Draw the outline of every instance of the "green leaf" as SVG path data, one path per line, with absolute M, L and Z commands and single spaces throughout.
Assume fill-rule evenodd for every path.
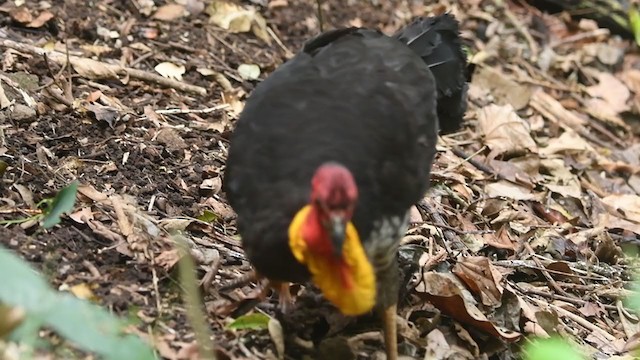
M 628 298 L 625 299 L 626 306 L 636 311 L 640 311 L 640 280 L 635 280 L 632 284 L 631 288 L 631 292 Z
M 629 10 L 628 14 L 629 20 L 629 24 L 634 35 L 635 40 L 638 45 L 640 45 L 640 13 L 637 8 L 633 5 L 632 5 Z
M 39 339 L 38 332 L 43 326 L 52 329 L 85 351 L 91 351 L 106 359 L 154 359 L 154 355 L 150 347 L 135 336 L 124 334 L 125 323 L 107 311 L 87 301 L 79 299 L 67 293 L 59 293 L 50 288 L 45 279 L 10 251 L 0 246 L 0 273 L 3 277 L 0 293 L 0 302 L 12 306 L 24 309 L 26 316 L 21 325 L 11 333 L 11 338 L 17 341 L 33 347 Z
M 203 222 L 207 223 L 211 223 L 218 219 L 218 215 L 211 211 L 207 210 L 205 210 L 202 215 L 198 216 L 197 219 Z
M 547 360 L 551 359 L 574 360 L 586 360 L 571 344 L 559 337 L 553 337 L 546 339 L 534 339 L 526 344 L 524 350 L 524 360 Z
M 66 187 L 61 190 L 55 197 L 51 205 L 47 210 L 43 223 L 43 228 L 50 228 L 61 222 L 60 217 L 63 213 L 70 212 L 73 208 L 75 203 L 78 185 L 78 181 L 74 181 Z
M 239 317 L 227 326 L 227 328 L 232 329 L 240 330 L 251 329 L 267 329 L 270 317 L 261 313 L 253 313 L 245 315 Z

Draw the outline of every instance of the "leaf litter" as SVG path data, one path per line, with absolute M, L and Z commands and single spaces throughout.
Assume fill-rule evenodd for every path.
M 319 30 L 314 2 L 169 1 L 160 6 L 141 0 L 132 1 L 130 6 L 101 0 L 94 6 L 72 0 L 65 12 L 57 3 L 28 1 L 0 5 L 13 25 L 0 30 L 2 58 L 0 128 L 0 221 L 12 221 L 40 213 L 36 205 L 76 179 L 80 183 L 75 207 L 49 230 L 39 231 L 36 223 L 7 225 L 0 242 L 38 267 L 55 287 L 79 297 L 93 298 L 116 313 L 139 319 L 139 335 L 153 344 L 163 358 L 192 359 L 196 349 L 179 290 L 172 286 L 180 257 L 170 233 L 182 232 L 196 261 L 209 323 L 221 359 L 318 356 L 333 353 L 369 357 L 381 355 L 382 343 L 375 318 L 345 319 L 318 297 L 315 290 L 302 284 L 291 289 L 298 301 L 294 313 L 282 318 L 277 312 L 277 298 L 268 295 L 262 302 L 256 291 L 260 284 L 246 283 L 232 290 L 227 287 L 251 271 L 236 233 L 234 215 L 220 190 L 229 136 L 246 98 L 257 84 Z M 437 6 L 398 0 L 377 3 L 324 1 L 325 28 L 363 24 L 391 33 L 417 16 L 450 10 L 462 22 L 462 34 L 473 64 L 465 128 L 441 139 L 432 176 L 433 186 L 422 203 L 412 210 L 412 227 L 401 243 L 402 301 L 399 310 L 401 353 L 418 358 L 514 358 L 529 335 L 565 337 L 589 357 L 631 359 L 638 346 L 638 318 L 626 301 L 635 262 L 622 252 L 636 249 L 640 235 L 640 126 L 640 59 L 634 40 L 619 36 L 589 20 L 551 13 L 517 2 L 478 1 L 440 2 Z M 228 325 L 256 317 L 261 325 L 228 331 Z M 52 35 L 47 43 L 32 30 Z

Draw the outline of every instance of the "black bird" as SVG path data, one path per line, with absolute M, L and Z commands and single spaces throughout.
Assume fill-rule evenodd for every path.
M 451 132 L 460 126 L 466 107 L 465 56 L 461 47 L 457 22 L 453 16 L 445 14 L 437 17 L 420 18 L 392 37 L 375 30 L 354 27 L 328 31 L 309 41 L 300 53 L 280 67 L 258 86 L 248 99 L 231 140 L 225 175 L 224 187 L 228 200 L 238 215 L 238 228 L 246 254 L 259 274 L 277 282 L 304 282 L 310 279 L 339 310 L 348 315 L 368 313 L 376 304 L 383 312 L 386 351 L 389 359 L 397 359 L 396 308 L 398 297 L 397 247 L 408 226 L 408 209 L 424 196 L 429 184 L 430 168 L 435 155 L 438 131 Z

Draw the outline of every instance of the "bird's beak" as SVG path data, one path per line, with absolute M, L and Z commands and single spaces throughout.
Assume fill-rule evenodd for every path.
M 346 222 L 343 215 L 331 215 L 330 218 L 329 229 L 331 236 L 332 246 L 333 244 L 334 255 L 338 258 L 342 257 L 344 241 L 345 241 L 346 226 Z

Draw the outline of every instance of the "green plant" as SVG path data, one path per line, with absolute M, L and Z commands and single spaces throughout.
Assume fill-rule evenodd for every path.
M 75 181 L 70 184 L 59 191 L 55 197 L 44 199 L 35 206 L 38 208 L 42 208 L 42 212 L 33 216 L 25 218 L 12 220 L 6 220 L 0 221 L 0 225 L 6 225 L 17 224 L 42 219 L 42 226 L 47 229 L 52 227 L 61 222 L 60 216 L 72 210 L 75 203 L 78 185 L 78 181 Z
M 3 274 L 2 286 L 0 286 L 0 302 L 7 306 L 18 308 L 25 312 L 19 326 L 9 333 L 9 338 L 32 349 L 39 347 L 39 330 L 44 327 L 52 330 L 69 341 L 82 350 L 94 353 L 105 359 L 138 359 L 143 360 L 155 358 L 152 349 L 137 337 L 124 332 L 126 324 L 102 308 L 68 294 L 55 291 L 48 285 L 44 278 L 13 253 L 0 246 L 0 274 Z

